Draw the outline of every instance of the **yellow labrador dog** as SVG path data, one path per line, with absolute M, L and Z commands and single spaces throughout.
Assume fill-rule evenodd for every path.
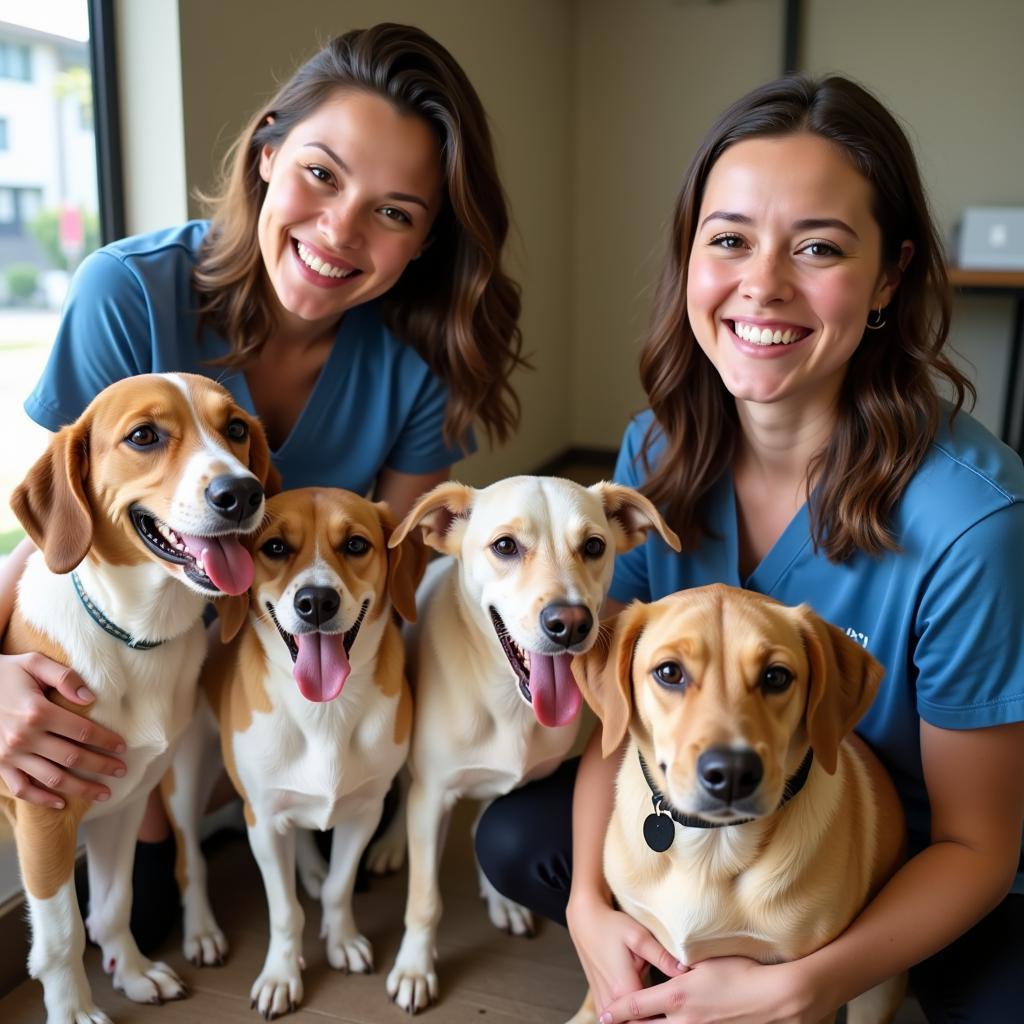
M 409 765 L 412 782 L 408 796 L 409 888 L 403 941 L 387 983 L 388 992 L 400 1007 L 413 1014 L 436 999 L 435 944 L 441 908 L 437 871 L 449 815 L 458 798 L 491 799 L 553 771 L 567 755 L 575 739 L 582 698 L 572 674 L 571 657 L 589 649 L 597 636 L 597 616 L 611 580 L 614 556 L 640 544 L 654 528 L 678 551 L 679 542 L 648 499 L 629 488 L 603 482 L 588 488 L 561 478 L 518 476 L 478 489 L 445 482 L 420 500 L 391 537 L 390 546 L 399 545 L 410 531 L 421 528 L 426 544 L 452 557 L 432 563 L 417 594 L 418 623 L 410 632 L 408 648 L 415 709 Z M 518 935 L 532 930 L 528 911 L 498 894 L 481 873 L 480 882 L 493 924 Z
M 894 787 L 877 758 L 850 732 L 872 702 L 884 670 L 862 647 L 803 605 L 792 609 L 756 593 L 717 585 L 680 592 L 651 604 L 633 603 L 618 616 L 613 636 L 573 662 L 583 694 L 602 721 L 604 754 L 611 754 L 629 734 L 605 845 L 604 871 L 616 901 L 686 965 L 714 956 L 741 955 L 767 963 L 790 961 L 818 949 L 840 934 L 901 863 L 904 839 L 902 811 Z M 848 1008 L 850 1024 L 890 1021 L 903 997 L 904 979 L 901 975 L 858 997 Z M 591 1024 L 598 1019 L 589 996 L 571 1024 Z

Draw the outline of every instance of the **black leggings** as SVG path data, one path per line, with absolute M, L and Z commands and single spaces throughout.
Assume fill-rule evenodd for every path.
M 494 801 L 481 818 L 476 835 L 476 854 L 484 873 L 503 895 L 564 926 L 572 867 L 572 798 L 578 759 L 565 762 L 556 772 Z M 1024 1019 L 1024 896 L 1012 894 L 961 938 L 910 971 L 910 985 L 930 1024 L 1008 1024 Z

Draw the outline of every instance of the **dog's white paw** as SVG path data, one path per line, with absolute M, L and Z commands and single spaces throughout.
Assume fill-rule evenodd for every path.
M 132 1001 L 140 1003 L 157 1004 L 167 1001 L 185 998 L 187 994 L 187 988 L 176 973 L 165 963 L 148 961 L 143 958 L 138 965 L 115 965 L 113 972 L 113 985 Z
M 301 975 L 301 957 L 279 957 L 268 955 L 263 969 L 250 990 L 251 1001 L 250 1006 L 268 1020 L 296 1010 L 303 998 L 303 985 Z
M 58 1007 L 48 1008 L 46 1020 L 47 1024 L 113 1024 L 111 1018 L 104 1012 L 92 1004 L 90 1000 L 86 1000 L 82 1003 L 66 1004 Z
M 500 930 L 517 937 L 532 937 L 535 933 L 532 915 L 528 909 L 504 897 L 491 888 L 483 890 L 481 894 L 487 903 L 489 917 L 493 925 Z
M 438 981 L 429 940 L 422 936 L 417 936 L 407 931 L 404 936 L 395 964 L 386 980 L 386 988 L 389 995 L 400 1009 L 413 1014 L 425 1009 L 438 999 Z
M 332 967 L 345 973 L 373 973 L 373 955 L 371 943 L 360 934 L 354 932 L 345 937 L 328 935 L 326 944 L 327 958 Z
M 382 876 L 397 872 L 404 865 L 406 850 L 406 836 L 404 828 L 394 828 L 389 830 L 369 847 L 366 854 L 365 864 L 368 871 L 373 875 Z
M 328 873 L 328 865 L 316 845 L 311 832 L 303 829 L 296 832 L 296 866 L 301 885 L 311 899 L 320 900 L 324 882 Z
M 187 931 L 183 941 L 183 951 L 185 958 L 195 966 L 222 966 L 228 954 L 228 943 L 224 934 L 212 920 L 206 927 Z

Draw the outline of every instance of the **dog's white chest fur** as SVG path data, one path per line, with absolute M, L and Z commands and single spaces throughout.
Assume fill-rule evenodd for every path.
M 18 607 L 26 622 L 58 644 L 66 654 L 71 667 L 83 678 L 97 700 L 88 707 L 89 718 L 122 735 L 127 749 L 121 756 L 128 769 L 123 778 L 103 777 L 102 781 L 111 789 L 110 799 L 92 806 L 85 817 L 97 817 L 112 811 L 142 786 L 155 786 L 166 767 L 169 751 L 187 723 L 195 708 L 196 684 L 206 645 L 202 623 L 197 617 L 203 599 L 190 594 L 168 577 L 168 603 L 181 602 L 195 621 L 186 631 L 151 650 L 137 650 L 104 631 L 85 611 L 68 576 L 49 573 L 39 552 L 30 557 L 18 589 Z
M 353 671 L 341 695 L 330 703 L 312 704 L 302 697 L 288 672 L 275 665 L 268 669 L 275 677 L 269 689 L 274 706 L 271 712 L 255 712 L 250 727 L 232 737 L 239 774 L 257 817 L 269 816 L 278 831 L 293 825 L 314 829 L 327 829 L 341 819 L 344 804 L 359 799 L 369 790 L 378 799 L 404 761 L 409 741 L 395 742 L 395 726 L 400 697 L 386 697 L 374 687 L 371 670 Z

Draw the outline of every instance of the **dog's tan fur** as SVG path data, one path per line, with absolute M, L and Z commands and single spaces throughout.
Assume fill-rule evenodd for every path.
M 605 846 L 605 876 L 620 906 L 650 931 L 664 947 L 687 965 L 713 956 L 742 955 L 767 963 L 794 960 L 819 948 L 840 934 L 900 864 L 904 838 L 902 812 L 894 787 L 876 757 L 851 732 L 875 695 L 883 669 L 862 647 L 804 606 L 789 608 L 758 594 L 719 585 L 680 592 L 652 604 L 635 603 L 618 615 L 613 636 L 573 662 L 583 694 L 603 722 L 603 746 L 606 757 L 628 736 Z M 747 749 L 759 755 L 764 778 L 739 809 L 710 800 L 698 777 L 697 758 L 711 748 Z M 643 823 L 653 809 L 651 791 L 644 778 L 637 753 L 642 754 L 656 786 L 678 812 L 726 824 L 714 829 L 673 824 L 675 838 L 666 853 L 653 852 L 643 841 Z M 895 979 L 851 1003 L 850 1021 L 890 1020 L 903 993 L 902 979 Z M 810 746 L 814 756 L 805 787 L 780 807 L 787 779 L 796 773 Z M 781 692 L 769 692 L 779 667 L 792 677 Z M 679 684 L 660 682 L 655 670 L 674 678 L 673 665 L 683 670 Z M 588 1001 L 573 1024 L 597 1020 Z

